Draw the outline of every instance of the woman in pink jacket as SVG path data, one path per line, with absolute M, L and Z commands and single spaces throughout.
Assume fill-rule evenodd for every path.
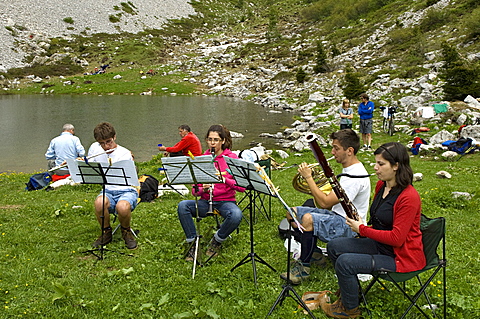
M 236 200 L 235 196 L 237 191 L 244 192 L 244 188 L 236 186 L 236 182 L 227 170 L 228 166 L 224 157 L 239 158 L 230 149 L 232 146 L 232 141 L 230 133 L 227 128 L 222 125 L 212 125 L 209 129 L 205 137 L 209 149 L 203 154 L 213 156 L 214 165 L 221 174 L 222 178 L 222 183 L 210 184 L 202 184 L 194 185 L 192 189 L 192 195 L 201 197 L 198 201 L 198 213 L 200 217 L 205 217 L 210 209 L 210 195 L 212 200 L 212 206 L 213 210 L 217 210 L 224 220 L 220 227 L 211 240 L 206 254 L 209 256 L 214 256 L 218 254 L 222 244 L 228 237 L 239 225 L 242 219 L 242 211 L 236 204 Z M 197 235 L 193 217 L 197 217 L 196 200 L 184 200 L 179 203 L 177 212 L 181 224 L 185 234 L 187 243 L 192 243 L 195 239 Z M 194 261 L 195 246 L 193 244 L 186 257 L 187 261 Z
M 421 207 L 421 201 L 418 193 L 412 185 L 413 172 L 410 166 L 409 155 L 405 146 L 396 142 L 389 142 L 381 146 L 374 152 L 376 163 L 374 169 L 379 180 L 376 185 L 375 196 L 370 208 L 370 219 L 367 227 L 362 220 L 357 221 L 347 218 L 347 223 L 353 231 L 359 234 L 361 238 L 340 238 L 330 241 L 327 246 L 327 251 L 334 265 L 340 289 L 341 298 L 332 304 L 323 302 L 322 307 L 327 316 L 338 318 L 355 318 L 361 315 L 359 307 L 357 274 L 368 274 L 381 269 L 386 269 L 397 272 L 409 272 L 422 269 L 426 263 L 423 251 L 422 236 L 420 229 Z

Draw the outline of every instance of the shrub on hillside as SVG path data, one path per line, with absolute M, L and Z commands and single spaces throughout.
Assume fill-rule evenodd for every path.
M 463 24 L 467 31 L 469 37 L 473 38 L 479 36 L 480 36 L 480 6 L 472 11 L 470 15 L 466 16 Z
M 54 65 L 34 65 L 23 68 L 13 68 L 8 70 L 7 76 L 11 78 L 21 78 L 31 74 L 44 78 L 47 76 L 66 76 L 78 74 L 83 72 L 83 68 L 79 65 L 72 62 L 70 58 L 66 57 Z
M 420 29 L 422 32 L 426 32 L 436 30 L 441 27 L 445 25 L 450 21 L 450 17 L 447 11 L 443 10 L 432 9 L 427 11 L 427 13 L 423 20 L 421 21 L 420 25 Z

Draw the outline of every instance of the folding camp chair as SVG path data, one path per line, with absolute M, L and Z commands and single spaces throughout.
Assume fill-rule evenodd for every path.
M 424 248 L 424 252 L 426 259 L 426 265 L 422 270 L 405 273 L 393 272 L 386 270 L 381 270 L 373 274 L 373 279 L 363 291 L 359 281 L 360 293 L 369 314 L 368 306 L 366 296 L 369 291 L 377 281 L 388 291 L 384 283 L 379 280 L 382 279 L 392 282 L 403 294 L 411 303 L 400 318 L 405 318 L 408 312 L 415 306 L 426 318 L 430 318 L 425 311 L 426 308 L 430 309 L 434 317 L 438 317 L 435 311 L 437 305 L 433 305 L 429 296 L 426 290 L 437 274 L 441 269 L 443 273 L 443 318 L 446 318 L 446 266 L 447 264 L 445 254 L 445 219 L 442 217 L 431 219 L 423 215 L 421 217 L 421 224 L 422 240 Z M 410 289 L 418 289 L 414 295 L 410 296 L 407 292 L 405 287 L 405 283 L 415 277 L 417 278 L 419 287 Z M 423 295 L 429 305 L 424 309 L 417 304 L 418 299 Z M 419 276 L 423 273 L 431 274 L 423 283 Z M 438 257 L 437 250 L 440 243 L 442 243 L 441 247 L 442 251 L 442 258 Z M 403 282 L 403 285 L 398 284 Z

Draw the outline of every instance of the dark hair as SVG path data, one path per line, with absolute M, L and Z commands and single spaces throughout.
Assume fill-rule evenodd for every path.
M 356 132 L 351 129 L 344 129 L 338 131 L 331 134 L 330 137 L 333 140 L 338 140 L 343 149 L 346 150 L 351 146 L 354 150 L 354 154 L 356 155 L 360 147 L 360 140 Z
M 369 100 L 369 98 L 368 94 L 364 93 L 361 93 L 359 97 L 362 98 L 367 99 L 365 100 Z
M 230 133 L 230 131 L 224 126 L 220 124 L 216 125 L 213 125 L 209 128 L 205 137 L 205 139 L 208 139 L 209 133 L 212 132 L 217 132 L 220 137 L 224 142 L 222 145 L 222 150 L 227 149 L 231 149 L 232 147 L 232 139 Z
M 413 180 L 413 171 L 410 165 L 410 158 L 406 147 L 400 143 L 396 142 L 391 142 L 380 145 L 380 147 L 375 150 L 374 155 L 380 155 L 392 165 L 398 164 L 398 168 L 396 174 L 396 184 L 395 188 L 402 190 L 406 188 L 407 186 L 412 184 Z
M 189 132 L 191 132 L 191 129 L 188 125 L 184 124 L 185 125 L 181 125 L 177 128 L 180 129 L 185 130 Z
M 96 141 L 102 140 L 106 140 L 111 138 L 115 138 L 116 132 L 114 128 L 110 123 L 106 122 L 103 122 L 99 124 L 94 128 L 94 137 Z

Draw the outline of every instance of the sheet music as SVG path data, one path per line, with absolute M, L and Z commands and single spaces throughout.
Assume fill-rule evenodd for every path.
M 202 183 L 206 184 L 215 183 L 220 183 L 221 179 L 214 164 L 212 156 L 205 155 L 192 158 L 187 156 L 169 157 L 164 157 L 161 159 L 163 167 L 165 168 L 166 176 L 170 184 L 183 184 Z
M 128 186 L 139 186 L 138 176 L 134 162 L 130 160 L 119 161 L 112 164 L 104 162 L 89 162 L 88 164 L 83 161 L 72 159 L 67 159 L 67 163 L 69 168 L 70 174 L 74 182 L 78 183 L 93 184 L 102 184 Z M 105 180 L 103 179 L 102 172 L 105 176 Z
M 238 186 L 246 188 L 249 186 L 252 186 L 254 190 L 268 195 L 275 196 L 273 192 L 259 173 L 257 168 L 254 163 L 251 163 L 243 160 L 226 157 L 225 160 L 229 167 L 230 173 L 234 178 Z

